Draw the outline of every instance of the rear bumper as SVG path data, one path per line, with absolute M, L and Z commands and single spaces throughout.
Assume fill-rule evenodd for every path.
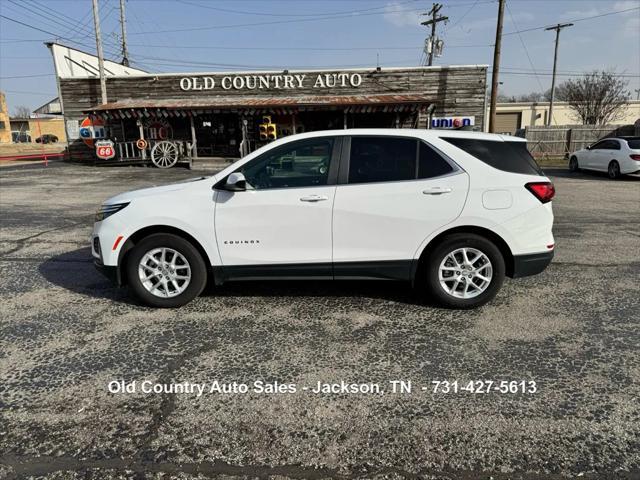
M 513 278 L 517 278 L 534 275 L 540 273 L 545 270 L 552 260 L 554 255 L 553 249 L 552 251 L 540 253 L 524 255 L 518 255 L 514 256 L 514 261 Z

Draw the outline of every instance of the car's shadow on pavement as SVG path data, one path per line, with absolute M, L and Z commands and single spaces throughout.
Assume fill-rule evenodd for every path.
M 551 177 L 557 177 L 571 179 L 616 182 L 636 182 L 640 181 L 640 176 L 636 175 L 622 175 L 619 179 L 611 180 L 605 172 L 587 171 L 582 170 L 577 172 L 572 172 L 567 168 L 543 168 L 544 174 Z
M 301 281 L 275 280 L 273 281 L 253 281 L 233 282 L 220 286 L 213 286 L 211 280 L 200 297 L 206 298 L 223 297 L 346 297 L 377 299 L 415 305 L 432 306 L 429 300 L 423 297 L 413 289 L 409 283 L 388 281 L 319 281 L 309 280 Z M 40 264 L 38 268 L 41 275 L 49 282 L 73 292 L 97 298 L 107 299 L 135 306 L 143 306 L 126 287 L 118 288 L 95 269 L 92 258 L 90 248 L 86 247 L 54 256 Z
M 117 287 L 95 269 L 90 247 L 86 247 L 51 257 L 39 265 L 38 269 L 40 273 L 46 280 L 55 285 L 79 294 L 87 295 L 91 297 L 107 299 L 132 305 L 140 305 L 127 289 Z

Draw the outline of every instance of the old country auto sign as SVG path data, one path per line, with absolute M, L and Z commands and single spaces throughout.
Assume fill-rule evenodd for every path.
M 220 89 L 227 90 L 253 90 L 319 88 L 352 87 L 359 87 L 362 82 L 362 75 L 355 73 L 330 73 L 317 75 L 301 74 L 288 74 L 240 75 L 225 76 L 217 79 L 209 76 L 187 77 L 180 78 L 180 88 L 185 91 L 195 91 Z

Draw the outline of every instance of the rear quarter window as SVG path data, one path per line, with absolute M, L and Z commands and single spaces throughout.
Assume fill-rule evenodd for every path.
M 526 142 L 516 141 L 505 141 L 483 140 L 468 138 L 450 138 L 443 137 L 442 139 L 489 165 L 497 169 L 513 173 L 536 175 L 542 175 L 543 173 L 526 147 Z
M 629 139 L 631 140 L 627 140 L 628 146 L 629 144 L 629 148 L 634 149 L 640 149 L 640 139 Z

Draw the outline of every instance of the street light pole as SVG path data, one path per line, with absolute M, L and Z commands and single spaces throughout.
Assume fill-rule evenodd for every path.
M 551 124 L 553 112 L 553 107 L 555 95 L 555 84 L 556 76 L 557 60 L 559 40 L 559 35 L 562 28 L 569 27 L 574 25 L 571 23 L 567 23 L 563 24 L 558 24 L 552 27 L 545 28 L 548 32 L 550 30 L 555 30 L 556 32 L 554 55 L 551 92 L 549 107 L 549 113 L 547 119 L 546 126 L 550 126 Z

